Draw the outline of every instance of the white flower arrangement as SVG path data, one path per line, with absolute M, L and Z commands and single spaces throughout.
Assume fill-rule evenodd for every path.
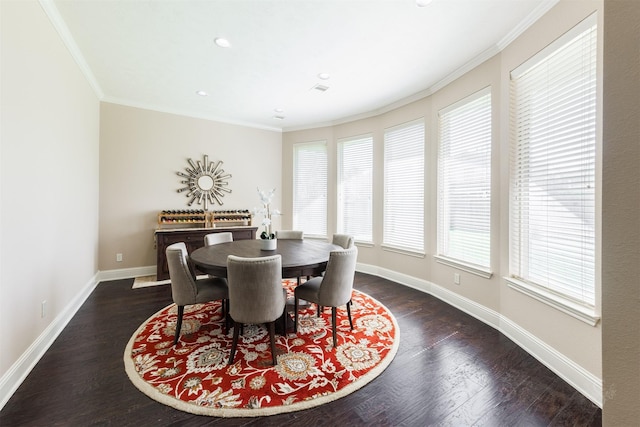
M 254 214 L 259 214 L 263 215 L 262 224 L 265 228 L 260 235 L 261 239 L 270 240 L 275 238 L 275 234 L 272 230 L 272 216 L 277 215 L 281 215 L 280 211 L 276 209 L 271 209 L 271 201 L 275 192 L 275 187 L 267 192 L 265 191 L 261 191 L 259 187 L 257 189 L 263 208 L 254 208 Z

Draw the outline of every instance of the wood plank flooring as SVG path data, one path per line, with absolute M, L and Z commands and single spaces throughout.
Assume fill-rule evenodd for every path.
M 357 273 L 355 287 L 378 299 L 395 314 L 401 331 L 400 348 L 393 362 L 380 376 L 360 390 L 336 401 L 308 410 L 262 418 L 214 418 L 198 416 L 176 410 L 153 401 L 135 388 L 126 375 L 122 359 L 125 345 L 138 326 L 154 313 L 172 302 L 169 285 L 131 290 L 133 279 L 103 282 L 95 290 L 0 413 L 0 426 L 166 426 L 170 425 L 191 426 L 212 425 L 247 426 L 338 426 L 601 426 L 601 410 L 506 337 L 490 327 L 431 296 L 378 277 Z

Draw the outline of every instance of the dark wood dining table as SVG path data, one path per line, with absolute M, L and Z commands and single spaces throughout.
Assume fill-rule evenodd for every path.
M 234 255 L 242 257 L 262 257 L 280 254 L 282 258 L 282 278 L 298 278 L 306 276 L 318 276 L 325 270 L 331 251 L 343 249 L 341 247 L 328 242 L 306 239 L 278 239 L 276 250 L 261 250 L 262 243 L 258 238 L 249 240 L 239 240 L 196 249 L 191 253 L 190 258 L 196 268 L 204 273 L 219 277 L 227 277 L 227 255 Z

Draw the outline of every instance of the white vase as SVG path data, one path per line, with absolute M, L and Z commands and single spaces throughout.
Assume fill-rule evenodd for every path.
M 273 238 L 275 239 L 261 239 L 262 244 L 261 246 L 261 250 L 267 250 L 265 251 L 275 250 L 277 247 L 277 239 Z

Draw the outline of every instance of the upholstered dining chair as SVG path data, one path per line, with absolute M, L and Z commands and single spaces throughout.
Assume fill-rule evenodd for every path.
M 344 247 L 342 248 L 347 249 L 355 245 L 355 240 L 353 236 L 345 234 L 333 234 L 332 239 L 332 243 L 339 246 Z M 322 306 L 318 305 L 317 308 L 317 314 L 319 317 L 322 310 Z M 349 310 L 352 303 L 351 298 L 347 304 L 347 309 Z M 324 276 L 325 272 L 322 272 L 322 276 Z
M 293 239 L 300 240 L 304 239 L 304 233 L 303 231 L 295 230 L 276 230 L 276 238 L 279 239 Z
M 185 306 L 219 300 L 222 300 L 222 318 L 224 323 L 226 318 L 225 302 L 228 298 L 228 288 L 226 279 L 222 278 L 212 278 L 196 279 L 194 273 L 190 268 L 188 261 L 188 253 L 184 242 L 179 242 L 171 245 L 166 248 L 166 256 L 171 284 L 171 289 L 173 301 L 177 305 L 178 311 L 174 341 L 174 346 L 178 343 L 181 329 Z
M 229 255 L 227 259 L 227 276 L 229 287 L 229 314 L 234 323 L 234 331 L 231 351 L 228 364 L 233 364 L 240 329 L 243 324 L 268 324 L 273 365 L 277 365 L 275 342 L 275 322 L 280 316 L 284 318 L 286 303 L 286 291 L 282 285 L 282 265 L 281 254 L 271 256 L 252 258 L 247 258 Z
M 293 240 L 304 240 L 304 232 L 299 230 L 276 230 L 275 234 L 277 239 L 286 240 L 286 239 Z M 298 275 L 297 280 L 298 286 L 301 282 L 301 277 Z M 307 280 L 311 277 L 307 276 Z
M 348 249 L 332 251 L 327 266 L 324 276 L 312 278 L 294 289 L 295 307 L 294 329 L 296 333 L 299 322 L 299 301 L 303 300 L 315 303 L 320 307 L 331 306 L 333 346 L 335 347 L 337 342 L 336 323 L 337 307 L 346 305 L 350 326 L 353 329 L 350 307 L 350 303 L 353 286 L 358 249 L 355 245 Z
M 333 234 L 332 241 L 333 244 L 338 245 L 344 248 L 344 249 L 348 249 L 354 245 L 354 237 L 350 235 L 344 234 Z
M 218 233 L 211 233 L 204 236 L 204 245 L 208 247 L 217 244 L 229 242 L 233 242 L 233 234 L 230 232 L 222 232 Z

